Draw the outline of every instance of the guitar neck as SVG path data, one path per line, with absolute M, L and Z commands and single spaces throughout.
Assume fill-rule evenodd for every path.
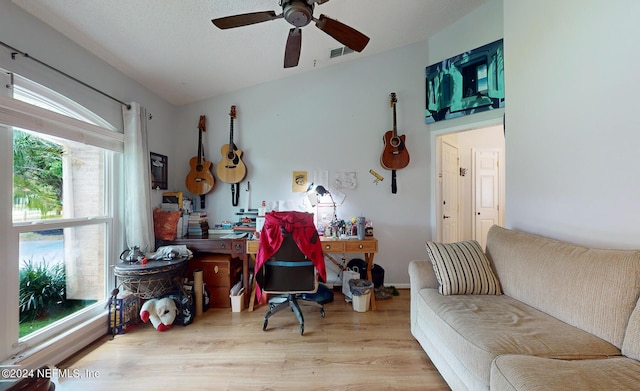
M 229 146 L 231 150 L 235 149 L 234 142 L 233 144 L 233 140 L 234 124 L 233 126 L 234 121 L 233 117 L 231 117 L 230 122 L 230 133 Z
M 396 105 L 394 101 L 393 106 L 393 137 L 397 137 L 397 128 L 396 111 Z
M 198 165 L 201 165 L 202 163 L 203 148 L 202 145 L 202 128 L 199 128 L 199 133 L 198 150 L 198 154 L 197 159 L 198 157 Z

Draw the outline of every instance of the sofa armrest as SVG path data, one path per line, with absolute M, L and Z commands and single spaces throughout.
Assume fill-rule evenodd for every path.
M 424 288 L 438 288 L 439 286 L 431 261 L 426 260 L 411 260 L 408 270 L 410 279 L 410 290 L 416 292 Z
M 412 334 L 417 337 L 418 306 L 419 294 L 420 290 L 427 288 L 432 288 L 437 289 L 439 285 L 431 262 L 427 260 L 412 260 L 409 264 L 408 269 L 410 280 L 410 321 Z

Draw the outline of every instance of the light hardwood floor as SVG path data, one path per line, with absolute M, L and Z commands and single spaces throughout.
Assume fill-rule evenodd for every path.
M 289 310 L 282 311 L 270 318 L 267 331 L 262 331 L 263 317 L 268 307 L 263 305 L 250 312 L 232 313 L 230 309 L 210 309 L 188 326 L 175 326 L 167 332 L 158 332 L 149 324 L 142 324 L 126 334 L 117 336 L 112 340 L 106 336 L 59 365 L 60 369 L 77 370 L 81 378 L 67 377 L 55 380 L 57 390 L 224 390 L 450 390 L 410 332 L 409 317 L 409 290 L 400 290 L 400 296 L 377 301 L 378 311 L 355 312 L 339 291 L 335 293 L 334 302 L 325 305 L 326 317 L 321 318 L 318 310 L 312 307 L 303 308 L 305 319 L 305 333 L 300 337 L 297 319 Z

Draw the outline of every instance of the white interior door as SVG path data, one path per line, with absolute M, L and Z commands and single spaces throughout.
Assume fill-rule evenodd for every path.
M 441 164 L 442 170 L 442 188 L 441 207 L 442 215 L 438 217 L 441 219 L 442 237 L 442 242 L 455 242 L 459 240 L 459 191 L 458 187 L 459 153 L 458 147 L 452 145 L 446 142 L 442 142 L 442 160 Z
M 487 233 L 490 227 L 500 222 L 500 198 L 499 194 L 500 183 L 499 160 L 499 150 L 493 149 L 473 149 L 474 177 L 474 216 L 473 233 L 474 239 L 480 243 L 483 249 L 485 248 Z

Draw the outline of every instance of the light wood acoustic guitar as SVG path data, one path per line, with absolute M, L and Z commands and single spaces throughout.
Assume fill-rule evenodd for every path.
M 398 136 L 397 131 L 396 108 L 397 98 L 395 93 L 390 93 L 390 105 L 393 110 L 393 129 L 386 132 L 383 139 L 384 143 L 384 148 L 380 160 L 382 167 L 388 170 L 395 170 L 404 168 L 409 164 L 410 158 L 405 142 L 405 135 Z
M 234 120 L 236 117 L 236 106 L 231 106 L 230 114 L 230 132 L 229 143 L 221 147 L 222 160 L 217 164 L 216 172 L 219 180 L 223 182 L 232 184 L 239 183 L 246 175 L 246 167 L 243 161 L 241 160 L 242 150 L 238 149 L 233 141 L 234 129 Z
M 212 163 L 205 160 L 204 155 L 202 139 L 202 135 L 206 130 L 206 116 L 202 115 L 201 114 L 198 127 L 199 131 L 198 150 L 198 154 L 190 159 L 190 166 L 191 168 L 185 180 L 186 187 L 192 194 L 200 195 L 202 208 L 204 206 L 204 195 L 212 190 L 215 185 L 215 180 L 212 171 Z

